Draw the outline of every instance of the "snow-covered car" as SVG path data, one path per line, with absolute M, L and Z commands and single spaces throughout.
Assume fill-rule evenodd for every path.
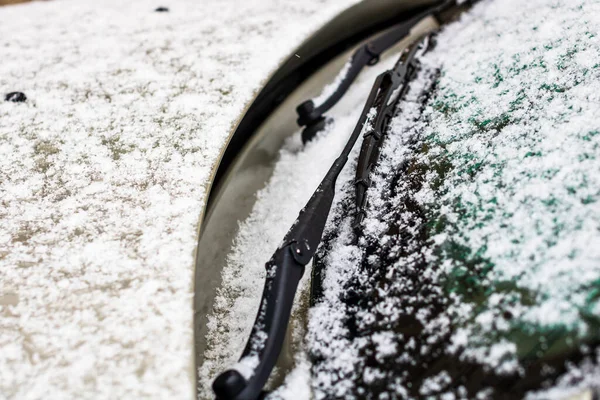
M 169 1 L 159 7 L 140 2 L 55 0 L 0 8 L 0 90 L 4 91 L 0 114 L 0 393 L 4 398 L 121 398 L 318 399 L 521 398 L 544 399 L 593 399 L 600 396 L 600 134 L 600 3 L 596 0 L 558 1 L 477 0 L 253 1 Z

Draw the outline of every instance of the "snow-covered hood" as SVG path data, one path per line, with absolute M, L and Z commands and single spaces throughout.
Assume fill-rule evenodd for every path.
M 26 103 L 0 102 L 0 361 L 0 397 L 25 399 L 42 398 L 190 398 L 194 396 L 192 307 L 194 254 L 199 221 L 213 169 L 237 121 L 271 73 L 307 36 L 353 2 L 343 0 L 277 1 L 168 0 L 164 5 L 140 1 L 57 1 L 0 7 L 0 94 L 18 91 L 27 95 Z M 158 5 L 168 6 L 168 12 L 154 12 Z

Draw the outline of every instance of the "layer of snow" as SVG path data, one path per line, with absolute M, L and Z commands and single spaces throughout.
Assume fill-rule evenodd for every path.
M 315 107 L 316 108 L 320 106 L 332 95 L 345 79 L 350 68 L 351 64 L 351 60 L 349 60 L 340 71 L 334 80 L 323 88 L 320 94 L 316 97 L 312 99 Z
M 271 72 L 304 38 L 351 3 L 343 0 L 277 1 L 169 0 L 160 4 L 171 9 L 166 13 L 154 13 L 155 4 L 140 0 L 128 1 L 55 0 L 0 8 L 0 94 L 21 90 L 28 98 L 27 103 L 0 103 L 0 397 L 20 399 L 59 398 L 194 398 L 192 319 L 193 256 L 197 238 L 197 227 L 209 175 L 233 125 Z
M 321 398 L 331 395 L 340 398 L 351 396 L 354 389 L 354 381 L 362 379 L 372 383 L 376 378 L 383 379 L 376 370 L 360 364 L 360 349 L 368 343 L 373 343 L 380 352 L 377 356 L 383 363 L 390 362 L 389 356 L 398 354 L 390 350 L 397 348 L 396 335 L 392 332 L 381 332 L 370 337 L 353 340 L 346 322 L 350 313 L 356 311 L 348 309 L 345 300 L 347 285 L 352 278 L 365 282 L 369 279 L 361 269 L 361 261 L 364 256 L 364 249 L 355 242 L 356 237 L 353 227 L 354 213 L 347 214 L 348 209 L 354 210 L 354 169 L 338 178 L 339 196 L 344 199 L 341 205 L 333 210 L 326 232 L 326 237 L 335 237 L 326 241 L 320 251 L 326 269 L 323 285 L 323 299 L 310 310 L 308 341 L 308 350 L 312 356 L 323 361 L 314 366 L 311 384 L 317 398 Z M 400 103 L 401 115 L 394 121 L 411 125 L 421 116 L 417 98 L 423 91 L 429 88 L 432 74 L 422 73 L 411 84 L 411 88 L 404 101 Z M 382 158 L 387 156 L 385 151 L 394 143 L 397 151 L 386 167 L 392 170 L 407 158 L 410 150 L 405 145 L 413 139 L 411 135 L 391 135 L 386 140 Z M 379 305 L 394 316 L 396 305 L 383 303 Z M 371 189 L 369 196 L 369 209 L 378 206 Z M 401 388 L 397 388 L 396 395 L 403 397 L 406 393 Z M 371 228 L 375 228 L 375 221 L 370 220 Z M 381 338 L 386 338 L 383 347 Z M 382 172 L 380 166 L 377 172 Z
M 575 400 L 581 400 L 594 399 L 596 394 L 600 391 L 600 350 L 596 350 L 596 354 L 579 365 L 569 365 L 566 373 L 558 379 L 557 383 L 552 387 L 544 390 L 534 391 L 527 395 L 527 400 L 544 400 L 548 399 Z M 576 385 L 572 384 L 577 381 Z
M 467 388 L 449 384 L 446 375 L 426 376 L 421 383 L 410 380 L 409 369 L 428 360 L 435 361 L 434 349 L 500 376 L 521 376 L 526 371 L 519 361 L 531 351 L 536 358 L 553 348 L 552 335 L 567 336 L 565 352 L 579 353 L 578 343 L 597 340 L 600 335 L 596 321 L 600 313 L 596 287 L 600 277 L 600 107 L 600 1 L 582 0 L 572 2 L 499 0 L 485 2 L 439 35 L 437 48 L 424 59 L 425 69 L 402 105 L 383 151 L 373 187 L 369 193 L 370 205 L 363 233 L 358 239 L 351 228 L 352 208 L 343 205 L 354 200 L 352 180 L 339 179 L 342 206 L 334 212 L 321 253 L 326 270 L 324 301 L 311 310 L 307 349 L 319 361 L 313 368 L 312 385 L 317 398 L 386 394 L 404 398 L 419 395 L 467 396 Z M 560 387 L 584 388 L 600 379 L 592 356 L 557 382 Z M 422 111 L 417 94 L 437 68 L 442 70 L 433 96 Z M 407 315 L 423 328 L 417 341 L 402 336 Z M 469 276 L 487 296 L 472 296 L 461 276 Z M 424 243 L 417 238 L 424 226 L 432 226 Z M 468 396 L 491 397 L 491 387 Z M 550 391 L 552 398 L 560 398 L 571 392 Z M 381 334 L 394 338 L 381 348 Z M 532 348 L 519 335 L 531 338 L 536 343 Z M 415 189 L 414 179 L 422 179 L 422 186 Z M 389 353 L 394 344 L 400 349 L 396 354 Z

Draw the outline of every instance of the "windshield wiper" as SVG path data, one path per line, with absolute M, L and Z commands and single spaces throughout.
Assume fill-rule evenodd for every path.
M 355 193 L 356 215 L 354 225 L 356 227 L 360 225 L 366 215 L 365 209 L 367 204 L 367 191 L 371 184 L 370 174 L 378 162 L 380 151 L 389 123 L 395 112 L 398 99 L 404 98 L 410 86 L 404 84 L 397 88 L 399 92 L 395 102 L 390 101 L 374 105 L 378 109 L 377 113 L 378 117 L 365 133 L 358 159 L 356 170 L 355 187 Z M 410 81 L 416 74 L 419 67 L 418 60 L 415 56 L 419 49 L 413 46 L 406 49 L 402 54 L 395 68 L 399 68 L 399 74 L 405 77 L 405 81 Z M 431 35 L 428 35 L 421 47 L 419 55 L 422 55 L 432 47 L 431 39 Z
M 361 133 L 375 131 L 384 132 L 392 116 L 397 103 L 406 92 L 407 83 L 415 76 L 415 65 L 413 61 L 418 48 L 423 44 L 423 38 L 408 46 L 394 67 L 378 76 L 372 89 L 356 126 L 342 152 L 336 160 L 288 232 L 280 245 L 266 265 L 267 276 L 258 313 L 249 338 L 240 360 L 247 367 L 251 367 L 252 373 L 245 377 L 235 367 L 220 374 L 213 383 L 213 389 L 219 399 L 254 400 L 258 398 L 273 369 L 283 344 L 297 287 L 307 265 L 314 255 L 320 242 L 334 198 L 336 180 L 345 165 L 352 150 Z
M 312 98 L 298 105 L 296 110 L 298 115 L 297 124 L 305 127 L 301 134 L 303 143 L 312 140 L 317 133 L 325 127 L 327 118 L 324 114 L 332 108 L 344 95 L 364 67 L 375 65 L 379 60 L 381 54 L 409 36 L 412 29 L 420 22 L 427 17 L 434 16 L 440 23 L 449 21 L 456 15 L 452 12 L 448 15 L 444 15 L 446 11 L 469 6 L 479 0 L 446 0 L 420 13 L 408 20 L 397 24 L 388 29 L 385 33 L 357 49 L 351 57 L 335 90 L 324 100 L 317 105 Z

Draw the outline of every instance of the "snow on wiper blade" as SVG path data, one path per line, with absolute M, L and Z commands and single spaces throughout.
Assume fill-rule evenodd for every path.
M 367 190 L 370 186 L 370 180 L 369 175 L 376 164 L 379 156 L 380 149 L 390 121 L 394 115 L 399 100 L 403 98 L 409 88 L 408 84 L 415 76 L 418 70 L 418 63 L 415 57 L 419 50 L 426 51 L 431 42 L 428 35 L 420 46 L 412 46 L 404 50 L 391 75 L 391 79 L 395 80 L 394 91 L 388 91 L 385 96 L 381 95 L 376 99 L 374 111 L 376 117 L 366 129 L 358 160 L 356 171 L 355 188 L 356 197 L 355 198 L 356 210 L 355 227 L 361 223 L 365 215 L 365 209 L 367 201 L 366 194 Z
M 335 183 L 361 133 L 365 132 L 365 128 L 377 125 L 385 129 L 395 105 L 405 91 L 397 91 L 414 75 L 408 73 L 407 63 L 411 63 L 416 51 L 423 41 L 423 37 L 410 46 L 393 68 L 379 75 L 370 93 L 357 124 L 344 148 L 286 235 L 282 243 L 266 264 L 267 275 L 258 313 L 248 341 L 237 366 L 220 374 L 213 383 L 213 388 L 217 397 L 222 399 L 253 400 L 259 397 L 277 360 L 283 344 L 297 287 L 307 265 L 313 257 L 320 242 L 335 194 Z M 393 94 L 397 96 L 391 106 L 389 101 Z

